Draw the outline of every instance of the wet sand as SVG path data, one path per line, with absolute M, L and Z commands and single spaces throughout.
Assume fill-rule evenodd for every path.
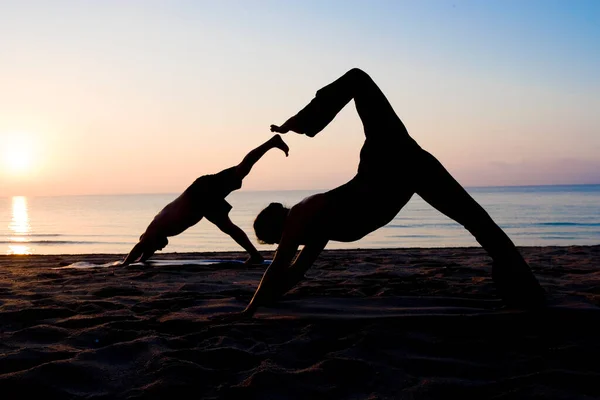
M 480 248 L 345 250 L 325 251 L 303 281 L 277 304 L 260 310 L 252 320 L 223 324 L 208 319 L 213 315 L 243 310 L 267 266 L 249 267 L 227 260 L 244 260 L 244 253 L 215 253 L 157 254 L 149 265 L 85 268 L 94 265 L 108 265 L 122 257 L 113 255 L 0 256 L 0 391 L 2 399 L 19 399 L 29 395 L 42 395 L 44 399 L 444 399 L 456 397 L 463 399 L 590 399 L 600 397 L 600 246 L 574 247 L 528 247 L 520 249 L 548 294 L 549 306 L 536 312 L 505 308 L 496 296 L 491 277 L 491 261 Z M 214 264 L 198 260 L 221 260 Z

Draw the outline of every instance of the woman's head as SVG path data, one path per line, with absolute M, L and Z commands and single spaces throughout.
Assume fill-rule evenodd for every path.
M 290 209 L 284 207 L 281 203 L 271 203 L 259 213 L 256 218 L 253 225 L 255 233 L 260 243 L 271 244 L 276 244 L 280 241 L 285 223 L 289 210 Z

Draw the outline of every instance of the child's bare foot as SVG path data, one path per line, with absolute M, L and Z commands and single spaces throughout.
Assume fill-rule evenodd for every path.
M 249 257 L 244 263 L 246 265 L 258 265 L 263 263 L 264 262 L 264 258 L 259 254 L 257 254 Z
M 272 145 L 275 147 L 281 149 L 285 154 L 287 158 L 289 152 L 289 148 L 288 146 L 283 140 L 280 135 L 276 134 L 271 139 Z

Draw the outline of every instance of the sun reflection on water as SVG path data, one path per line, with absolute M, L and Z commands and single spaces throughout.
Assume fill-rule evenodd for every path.
M 31 251 L 29 247 L 25 245 L 9 245 L 7 254 L 10 255 L 27 255 L 31 254 Z
M 11 242 L 15 243 L 8 246 L 8 254 L 21 255 L 31 254 L 31 249 L 25 244 L 26 240 L 25 236 L 31 231 L 31 227 L 29 221 L 27 198 L 23 196 L 14 196 L 12 199 L 12 217 L 9 228 L 15 236 L 11 237 Z

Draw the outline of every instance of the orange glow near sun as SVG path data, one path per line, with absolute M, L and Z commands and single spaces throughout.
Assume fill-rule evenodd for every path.
M 0 136 L 0 157 L 7 175 L 26 175 L 32 168 L 34 159 L 33 154 L 33 143 L 31 137 L 24 134 L 8 134 Z

